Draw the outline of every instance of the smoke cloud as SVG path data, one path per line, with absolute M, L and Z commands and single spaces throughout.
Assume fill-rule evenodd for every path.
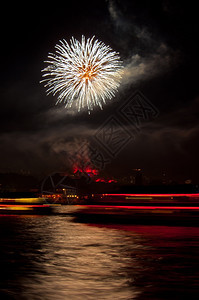
M 181 54 L 179 50 L 174 50 L 158 37 L 150 30 L 145 26 L 140 26 L 127 19 L 119 8 L 114 0 L 108 0 L 108 8 L 111 20 L 119 38 L 118 40 L 122 48 L 124 49 L 128 47 L 128 57 L 124 59 L 124 66 L 123 73 L 122 86 L 147 80 L 169 71 L 176 67 L 179 62 L 181 58 Z M 128 45 L 131 44 L 131 47 Z

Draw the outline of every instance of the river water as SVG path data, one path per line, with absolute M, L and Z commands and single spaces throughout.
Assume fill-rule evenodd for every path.
M 94 299 L 105 300 L 112 299 L 119 300 L 136 299 L 140 300 L 151 299 L 198 299 L 199 295 L 199 227 L 134 225 L 108 224 L 87 224 L 75 222 L 72 216 L 66 213 L 77 208 L 65 206 L 55 215 L 41 216 L 0 216 L 0 299 L 56 300 L 69 299 L 73 300 L 86 299 Z

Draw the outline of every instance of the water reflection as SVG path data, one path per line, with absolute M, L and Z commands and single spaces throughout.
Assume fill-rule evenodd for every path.
M 140 300 L 145 299 L 195 299 L 198 297 L 199 287 L 199 259 L 198 255 L 199 251 L 199 227 L 155 226 L 121 225 L 99 225 L 89 224 L 92 226 L 100 226 L 125 231 L 127 235 L 131 235 L 142 236 L 142 245 L 145 246 L 143 251 L 139 252 L 137 256 L 137 261 L 140 266 L 139 275 L 134 282 L 134 285 L 138 288 L 141 293 L 136 298 Z M 134 274 L 129 272 L 129 277 Z M 148 269 L 147 273 L 142 271 Z
M 0 293 L 1 299 L 86 299 L 168 299 L 178 299 L 195 298 L 199 290 L 199 260 L 198 256 L 199 246 L 199 229 L 188 227 L 146 226 L 130 225 L 82 224 L 73 222 L 73 218 L 63 212 L 53 216 L 25 217 L 9 216 L 0 217 L 0 272 L 1 276 L 0 287 Z

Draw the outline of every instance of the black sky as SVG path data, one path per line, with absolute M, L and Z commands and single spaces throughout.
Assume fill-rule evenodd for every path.
M 142 121 L 133 139 L 127 144 L 113 157 L 108 156 L 109 162 L 104 170 L 106 174 L 119 175 L 130 174 L 133 168 L 142 168 L 144 173 L 150 177 L 160 177 L 163 172 L 171 179 L 182 182 L 187 179 L 191 179 L 195 182 L 199 182 L 198 144 L 199 122 L 198 47 L 199 28 L 196 3 L 192 0 L 185 4 L 181 1 L 132 1 L 128 0 L 114 1 L 97 1 L 67 2 L 44 2 L 40 3 L 30 2 L 24 6 L 24 2 L 13 4 L 9 3 L 2 5 L 1 14 L 1 99 L 0 122 L 0 172 L 18 172 L 23 169 L 42 176 L 51 172 L 67 169 L 70 164 L 68 157 L 86 140 L 95 137 L 97 132 L 110 116 L 114 116 L 125 129 L 132 132 L 132 127 L 127 120 L 122 119 L 119 112 L 121 107 L 128 97 L 139 91 L 160 112 L 154 117 Z M 68 40 L 73 36 L 79 40 L 83 33 L 87 38 L 95 35 L 98 39 L 111 46 L 114 50 L 119 51 L 125 67 L 124 77 L 117 96 L 103 110 L 97 109 L 90 115 L 85 112 L 76 114 L 67 111 L 62 105 L 55 107 L 56 97 L 46 96 L 44 87 L 39 82 L 41 78 L 41 69 L 45 66 L 44 62 L 49 52 L 54 52 L 54 46 L 61 39 Z

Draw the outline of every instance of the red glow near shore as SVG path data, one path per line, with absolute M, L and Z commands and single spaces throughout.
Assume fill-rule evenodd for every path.
M 116 183 L 117 181 L 113 179 L 107 179 L 99 178 L 95 180 L 95 182 L 99 182 L 110 183 Z
M 73 171 L 74 175 L 75 174 L 79 172 L 82 173 L 86 173 L 90 176 L 97 176 L 99 172 L 98 171 L 97 169 L 94 169 L 90 167 L 81 168 L 81 167 L 74 166 Z
M 91 167 L 83 167 L 83 168 L 78 166 L 74 166 L 73 169 L 73 173 L 75 174 L 79 174 L 77 173 L 82 174 L 80 173 L 85 174 L 86 174 L 90 177 L 91 177 L 94 182 L 101 183 L 114 183 L 118 182 L 114 179 L 110 179 L 100 178 L 98 177 L 99 173 L 99 171 L 98 170 Z

